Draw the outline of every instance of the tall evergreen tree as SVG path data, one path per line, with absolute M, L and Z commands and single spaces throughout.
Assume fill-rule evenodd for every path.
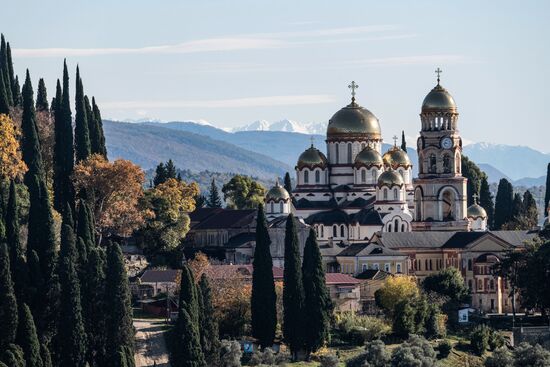
M 547 211 L 549 206 L 550 198 L 550 163 L 548 163 L 547 169 L 546 184 L 545 189 L 544 208 L 543 208 L 546 215 L 550 215 Z
M 19 221 L 18 204 L 15 181 L 11 180 L 10 184 L 8 202 L 5 219 L 6 227 L 6 239 L 9 247 L 10 255 L 10 262 L 13 268 L 17 262 L 17 259 L 23 255 L 23 249 L 20 240 L 20 230 Z M 12 269 L 12 274 L 15 274 L 15 269 Z
M 519 193 L 515 193 L 513 197 L 511 213 L 511 218 L 509 219 L 513 220 L 519 218 L 524 212 L 524 208 L 522 198 L 520 194 Z
M 16 77 L 14 73 L 14 71 L 12 57 L 11 47 L 9 42 L 8 41 L 6 45 L 7 61 L 8 73 L 11 91 L 12 91 L 12 95 L 13 105 L 15 106 L 17 105 L 16 100 L 16 94 L 18 94 L 18 91 L 13 89 L 15 89 L 15 85 Z
M 90 154 L 101 154 L 100 148 L 100 144 L 101 138 L 99 135 L 98 126 L 91 106 L 90 101 L 86 94 L 84 97 L 84 103 L 86 115 L 89 134 L 90 148 Z
M 292 193 L 292 185 L 291 178 L 289 172 L 286 172 L 284 178 L 284 187 L 286 191 L 290 194 Z
M 90 138 L 88 126 L 88 119 L 86 115 L 86 107 L 84 97 L 84 93 L 82 80 L 80 76 L 79 68 L 77 65 L 76 74 L 76 82 L 75 105 L 75 145 L 76 161 L 78 162 L 87 159 L 90 155 L 91 149 L 90 142 Z
M 211 182 L 207 203 L 208 207 L 213 208 L 221 208 L 222 206 L 222 202 L 217 185 L 216 186 L 215 178 L 213 178 Z
M 36 122 L 36 118 L 34 102 L 34 95 L 29 71 L 27 69 L 25 82 L 23 88 L 23 92 L 22 97 L 23 101 L 22 124 L 22 142 L 21 146 L 22 150 L 22 156 L 28 168 L 25 177 L 25 183 L 29 188 L 31 200 L 37 199 L 32 196 L 32 191 L 37 189 L 32 187 L 33 182 L 32 181 L 34 176 L 42 177 L 43 173 L 43 165 L 38 130 Z
M 461 159 L 462 175 L 468 179 L 467 184 L 467 199 L 468 197 L 467 205 L 469 206 L 474 203 L 473 194 L 479 195 L 480 191 L 481 182 L 484 175 L 485 175 L 474 162 L 464 155 L 462 155 Z
M 512 212 L 513 190 L 512 184 L 506 179 L 502 178 L 499 182 L 495 203 L 495 210 L 493 226 L 493 230 L 498 230 L 502 228 L 502 225 L 509 221 L 512 217 Z
M 305 309 L 308 311 L 304 313 L 305 318 L 304 323 L 306 351 L 308 355 L 322 347 L 324 343 L 328 341 L 330 328 L 330 320 L 332 309 L 332 304 L 329 293 L 326 287 L 325 274 L 323 266 L 322 257 L 317 243 L 315 231 L 311 229 L 306 243 L 304 248 L 304 252 L 302 268 L 303 284 L 305 295 Z
M 47 91 L 45 83 L 43 78 L 40 78 L 39 80 L 37 92 L 36 105 L 36 110 L 39 111 L 49 111 L 49 107 L 47 95 Z
M 77 229 L 76 231 L 77 237 L 82 238 L 86 246 L 87 250 L 95 246 L 95 239 L 94 234 L 92 231 L 93 227 L 91 215 L 90 210 L 88 204 L 84 200 L 80 200 L 78 210 L 77 225 Z
M 479 197 L 480 195 L 479 203 L 485 210 L 487 214 L 488 218 L 487 223 L 490 229 L 493 225 L 494 211 L 494 204 L 493 197 L 491 193 L 486 174 L 484 174 L 481 180 Z
M 277 322 L 276 305 L 276 296 L 273 273 L 273 264 L 270 249 L 271 242 L 268 231 L 263 205 L 259 204 L 258 209 L 256 231 L 256 244 L 254 253 L 253 264 L 251 306 L 251 318 L 252 334 L 258 341 L 262 348 L 272 347 L 275 336 Z
M 19 308 L 19 321 L 17 337 L 17 344 L 22 348 L 26 362 L 26 367 L 43 367 L 43 363 L 40 349 L 40 345 L 33 317 L 29 308 L 24 302 Z
M 12 81 L 10 78 L 8 57 L 7 48 L 6 42 L 3 34 L 2 33 L 0 44 L 0 71 L 2 75 L 4 81 L 5 91 L 7 98 L 9 106 L 13 106 L 13 100 L 11 91 L 12 85 Z
M 85 280 L 82 285 L 82 299 L 86 301 L 83 304 L 83 313 L 88 345 L 87 343 L 88 360 L 92 366 L 101 366 L 105 364 L 106 342 L 106 337 L 105 330 L 106 326 L 105 317 L 109 311 L 105 296 L 105 281 L 104 262 L 101 249 L 93 246 L 88 253 L 88 260 L 83 270 Z
M 163 183 L 168 179 L 165 164 L 162 162 L 157 165 L 157 166 L 155 170 L 155 175 L 153 179 L 153 183 L 155 187 Z
M 303 287 L 301 267 L 301 260 L 299 248 L 299 243 L 294 215 L 290 214 L 286 222 L 284 268 L 283 305 L 284 310 L 283 319 L 283 335 L 286 342 L 289 346 L 294 360 L 296 360 L 298 353 L 304 346 L 304 310 L 305 296 Z
M 177 348 L 173 354 L 173 358 L 172 365 L 175 367 L 206 367 L 206 363 L 201 349 L 199 332 L 197 328 L 197 325 L 184 307 L 180 307 L 178 315 L 179 333 L 176 334 L 175 339 L 175 347 Z
M 13 98 L 14 102 L 14 106 L 21 106 L 22 102 L 21 89 L 18 77 L 19 76 L 15 76 L 15 79 L 14 84 L 12 90 Z
M 208 366 L 213 366 L 218 365 L 220 345 L 218 327 L 217 321 L 214 315 L 214 307 L 212 303 L 212 291 L 206 274 L 203 274 L 199 282 L 200 296 L 201 294 L 202 302 L 200 324 L 201 347 Z
M 179 303 L 180 307 L 184 307 L 187 311 L 189 315 L 193 320 L 194 323 L 198 325 L 199 312 L 198 309 L 198 300 L 197 291 L 193 274 L 191 270 L 188 266 L 184 266 L 182 270 L 180 285 L 179 299 Z
M 0 326 L 0 351 L 5 350 L 9 344 L 14 343 L 17 334 L 18 316 L 17 303 L 15 295 L 11 276 L 9 255 L 7 246 L 4 244 L 0 244 Z
M 9 114 L 10 110 L 10 104 L 6 90 L 6 84 L 4 80 L 4 78 L 0 70 L 0 114 Z
M 525 218 L 528 228 L 534 228 L 538 223 L 538 211 L 536 201 L 531 192 L 528 190 L 524 192 L 522 203 L 522 216 Z
M 166 175 L 167 179 L 176 179 L 177 175 L 177 171 L 173 161 L 171 160 L 173 159 L 169 159 L 166 164 L 165 166 L 166 170 Z
M 105 139 L 101 115 L 99 107 L 97 105 L 94 97 L 92 97 L 92 111 L 94 118 L 95 124 L 94 133 L 95 131 L 94 137 L 92 143 L 92 152 L 96 154 L 100 154 L 106 158 L 107 158 L 107 151 L 105 143 Z
M 405 136 L 404 131 L 403 129 L 402 134 L 401 145 L 401 149 L 406 152 L 407 152 L 407 148 Z
M 107 345 L 106 357 L 108 361 L 114 361 L 120 348 L 124 348 L 128 357 L 133 359 L 134 351 L 134 331 L 132 321 L 132 317 L 131 298 L 126 271 L 121 250 L 118 244 L 110 244 L 108 247 L 107 262 L 105 299 L 109 306 L 106 318 L 106 347 Z
M 57 336 L 57 354 L 58 364 L 60 367 L 85 366 L 86 362 L 86 336 L 82 314 L 81 297 L 79 279 L 77 274 L 76 263 L 77 259 L 74 230 L 70 224 L 70 217 L 71 208 L 65 209 L 62 231 L 59 277 L 61 286 L 60 315 Z

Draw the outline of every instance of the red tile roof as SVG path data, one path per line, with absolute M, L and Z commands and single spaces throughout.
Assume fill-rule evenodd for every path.
M 353 285 L 360 284 L 360 280 L 356 279 L 349 275 L 340 273 L 327 273 L 325 274 L 326 284 L 329 285 Z
M 175 282 L 180 271 L 181 270 L 165 269 L 149 269 L 151 270 L 146 270 L 140 278 L 141 282 L 144 283 L 171 282 Z

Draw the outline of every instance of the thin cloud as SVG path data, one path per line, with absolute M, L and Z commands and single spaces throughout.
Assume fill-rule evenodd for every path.
M 436 55 L 428 55 L 406 56 L 390 57 L 356 60 L 348 62 L 349 65 L 356 66 L 398 66 L 421 65 L 433 65 L 438 63 L 451 64 L 457 64 L 472 63 L 476 61 L 463 55 L 455 54 L 438 54 Z
M 330 95 L 289 95 L 285 96 L 250 97 L 244 98 L 214 100 L 182 100 L 160 101 L 122 101 L 106 102 L 102 103 L 102 108 L 123 110 L 134 109 L 158 109 L 181 108 L 232 108 L 255 107 L 263 107 L 284 106 L 320 104 L 333 103 L 336 99 Z

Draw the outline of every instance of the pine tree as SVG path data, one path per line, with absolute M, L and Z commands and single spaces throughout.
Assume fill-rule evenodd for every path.
M 86 107 L 84 97 L 83 85 L 78 66 L 77 65 L 76 74 L 76 83 L 75 106 L 75 146 L 76 160 L 77 162 L 85 160 L 90 156 L 91 149 L 90 144 L 90 138 L 88 126 L 88 119 L 86 115 Z
M 491 193 L 486 174 L 484 174 L 481 180 L 480 189 L 480 197 L 479 204 L 484 208 L 486 212 L 488 217 L 487 224 L 492 229 L 494 214 L 494 204 L 493 197 Z
M 503 178 L 499 182 L 495 203 L 495 210 L 493 228 L 495 230 L 500 230 L 502 227 L 502 225 L 509 221 L 512 217 L 513 188 L 511 183 L 507 179 Z
M 101 248 L 92 247 L 89 252 L 88 256 L 88 260 L 83 270 L 85 280 L 82 285 L 82 299 L 86 300 L 83 304 L 83 313 L 88 345 L 88 361 L 92 361 L 91 365 L 99 366 L 103 365 L 106 351 L 105 316 L 108 312 L 105 296 L 105 281 L 104 262 Z
M 116 244 L 110 244 L 108 248 L 106 277 L 105 302 L 109 305 L 106 317 L 106 345 L 107 347 L 106 354 L 107 361 L 114 361 L 120 347 L 124 347 L 127 352 L 127 357 L 133 358 L 134 350 L 134 331 L 132 321 L 132 317 L 131 298 L 126 271 L 120 247 Z
M 9 64 L 7 51 L 7 47 L 4 36 L 2 33 L 0 44 L 0 67 L 1 65 L 0 71 L 2 75 L 4 81 L 5 91 L 7 98 L 9 106 L 13 106 L 13 100 L 11 91 L 12 85 L 12 80 L 10 79 L 9 68 L 8 64 Z
M 107 159 L 107 151 L 105 143 L 105 139 L 101 115 L 99 108 L 97 105 L 94 97 L 92 97 L 92 110 L 94 118 L 95 123 L 95 127 L 94 129 L 95 133 L 93 141 L 92 152 L 96 154 L 100 154 Z
M 47 91 L 43 77 L 39 79 L 37 94 L 36 105 L 36 110 L 39 111 L 49 111 L 49 106 L 47 96 Z
M 276 296 L 273 273 L 273 264 L 270 249 L 271 242 L 268 231 L 263 206 L 260 204 L 258 208 L 256 231 L 256 244 L 254 252 L 253 264 L 251 306 L 251 318 L 252 334 L 258 341 L 262 349 L 272 346 L 275 336 L 277 322 L 276 305 Z
M 10 343 L 14 343 L 17 334 L 18 316 L 17 303 L 15 295 L 11 276 L 9 255 L 7 246 L 4 244 L 0 244 L 0 326 L 0 352 L 6 349 Z
M 211 182 L 208 199 L 207 202 L 208 207 L 213 208 L 221 208 L 222 206 L 222 201 L 219 192 L 218 188 L 215 182 L 215 178 L 213 178 Z
M 26 362 L 26 367 L 43 367 L 43 363 L 40 351 L 40 345 L 33 317 L 29 308 L 24 302 L 20 307 L 18 331 L 17 336 L 17 344 L 22 348 Z
M 212 302 L 212 291 L 206 274 L 203 274 L 199 282 L 200 293 L 202 300 L 200 330 L 202 351 L 208 366 L 216 366 L 219 359 L 220 340 L 219 342 L 218 323 L 214 316 L 215 311 Z
M 57 336 L 58 353 L 57 354 L 60 367 L 85 366 L 86 362 L 86 337 L 82 313 L 80 286 L 76 268 L 77 256 L 75 242 L 74 231 L 70 223 L 70 214 L 71 210 L 67 209 L 64 213 L 64 218 L 62 227 L 59 277 L 61 286 L 60 315 Z
M 290 214 L 287 219 L 286 224 L 285 242 L 283 303 L 284 312 L 283 317 L 283 336 L 291 351 L 294 360 L 296 360 L 298 352 L 304 347 L 304 308 L 305 296 L 303 286 L 301 268 L 301 260 L 299 248 L 299 244 L 294 216 Z
M 166 168 L 163 162 L 162 162 L 157 165 L 157 166 L 155 170 L 155 175 L 153 179 L 153 183 L 155 187 L 163 183 L 168 179 L 167 174 Z
M 0 69 L 0 114 L 9 114 L 10 110 L 10 105 L 8 97 L 6 90 L 6 86 L 3 75 L 2 74 Z
M 166 175 L 167 179 L 176 179 L 177 175 L 177 171 L 172 159 L 169 159 L 166 164 L 165 167 L 166 171 Z
M 403 129 L 402 134 L 401 149 L 406 152 L 407 152 L 407 148 L 405 136 L 404 131 Z
M 290 194 L 292 193 L 292 184 L 290 174 L 287 172 L 286 171 L 284 178 L 284 187 L 286 191 Z
M 332 304 L 329 293 L 326 287 L 325 274 L 323 266 L 322 257 L 317 243 L 315 231 L 311 229 L 306 243 L 304 249 L 304 253 L 302 269 L 303 282 L 303 286 L 305 294 L 305 309 L 308 311 L 304 313 L 305 319 L 305 340 L 306 350 L 308 355 L 322 347 L 324 343 L 328 341 L 330 328 L 330 320 L 332 309 Z
M 543 208 L 546 215 L 550 215 L 548 212 L 547 212 L 550 200 L 550 162 L 547 167 L 546 185 L 545 188 L 544 208 Z
M 21 106 L 22 102 L 21 88 L 20 85 L 19 81 L 18 76 L 15 76 L 14 86 L 13 87 L 12 91 L 14 103 L 14 106 Z

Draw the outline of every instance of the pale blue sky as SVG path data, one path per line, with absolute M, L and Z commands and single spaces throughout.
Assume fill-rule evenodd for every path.
M 287 118 L 305 122 L 327 121 L 335 111 L 349 102 L 348 84 L 353 79 L 359 84 L 358 101 L 379 117 L 385 140 L 404 129 L 407 135 L 415 136 L 420 128 L 418 115 L 422 99 L 435 83 L 434 68 L 443 68 L 442 83 L 455 96 L 460 112 L 459 129 L 467 140 L 530 146 L 549 153 L 550 122 L 548 114 L 550 71 L 550 1 L 260 1 L 184 1 L 106 0 L 84 1 L 66 0 L 62 1 L 10 1 L 3 9 L 1 30 L 12 44 L 16 72 L 21 76 L 28 66 L 34 79 L 45 77 L 50 98 L 65 55 L 72 70 L 80 63 L 86 93 L 96 96 L 104 116 L 119 119 L 148 117 L 169 120 L 204 119 L 220 127 L 238 126 L 260 119 L 272 121 Z

